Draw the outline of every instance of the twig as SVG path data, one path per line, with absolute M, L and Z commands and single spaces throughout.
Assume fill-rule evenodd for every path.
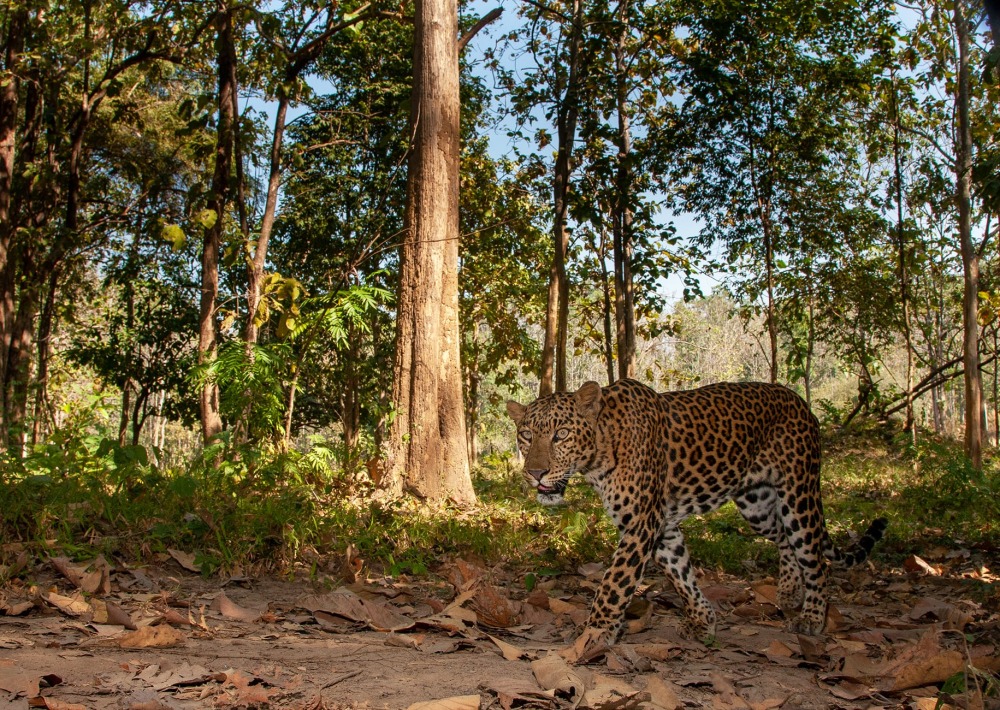
M 341 682 L 359 675 L 363 672 L 360 670 L 354 670 L 356 671 L 347 672 L 335 677 L 324 685 L 322 686 L 321 690 L 324 690 L 333 686 Z

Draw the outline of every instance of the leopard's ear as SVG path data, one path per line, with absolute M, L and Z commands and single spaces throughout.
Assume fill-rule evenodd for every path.
M 527 407 L 513 400 L 508 400 L 506 404 L 507 413 L 517 426 L 521 423 L 525 414 Z
M 592 381 L 588 381 L 581 386 L 573 395 L 576 407 L 579 412 L 595 422 L 602 407 L 602 387 L 596 382 Z

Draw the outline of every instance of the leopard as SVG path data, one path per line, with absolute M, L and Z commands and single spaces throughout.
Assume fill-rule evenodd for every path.
M 826 590 L 830 567 L 853 567 L 867 559 L 887 527 L 887 519 L 879 518 L 846 550 L 833 545 L 827 532 L 820 489 L 821 446 L 819 422 L 804 399 L 784 385 L 756 382 L 727 382 L 661 393 L 634 379 L 622 379 L 606 387 L 590 380 L 574 392 L 554 392 L 525 405 L 511 399 L 505 407 L 516 428 L 517 445 L 523 458 L 524 476 L 543 505 L 561 505 L 569 479 L 578 473 L 595 489 L 618 532 L 618 545 L 599 585 L 582 635 L 588 634 L 592 645 L 613 645 L 620 635 L 626 611 L 651 560 L 657 563 L 682 600 L 681 634 L 712 644 L 717 631 L 716 611 L 697 585 L 697 575 L 679 524 L 689 516 L 709 513 L 731 500 L 755 533 L 775 543 L 779 552 L 777 600 L 793 631 L 812 636 L 824 632 L 828 605 Z

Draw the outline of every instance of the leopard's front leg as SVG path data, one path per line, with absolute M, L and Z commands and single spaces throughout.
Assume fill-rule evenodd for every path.
M 613 645 L 620 634 L 626 610 L 641 579 L 646 565 L 652 553 L 657 537 L 657 531 L 650 522 L 639 521 L 624 528 L 611 564 L 606 572 L 593 602 L 587 625 L 575 647 L 579 657 L 585 656 L 588 649 Z
M 676 590 L 683 597 L 685 620 L 681 629 L 683 635 L 700 640 L 705 643 L 714 643 L 716 631 L 716 616 L 714 608 L 698 587 L 695 573 L 684 540 L 682 533 L 675 523 L 670 523 L 664 528 L 656 549 L 655 558 Z

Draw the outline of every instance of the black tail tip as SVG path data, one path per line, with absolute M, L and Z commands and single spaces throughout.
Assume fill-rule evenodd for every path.
M 887 518 L 881 517 L 873 520 L 866 534 L 879 538 L 881 537 L 888 526 L 889 522 Z

